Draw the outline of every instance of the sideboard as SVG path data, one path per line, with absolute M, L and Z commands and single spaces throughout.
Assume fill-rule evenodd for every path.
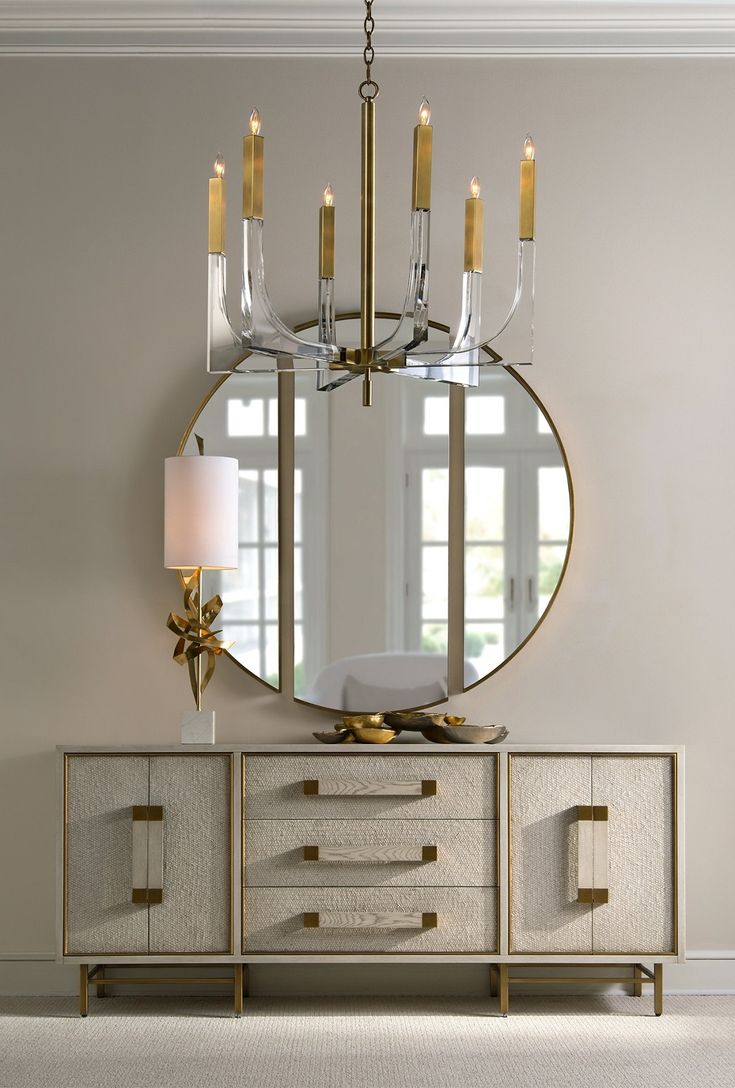
M 87 1015 L 89 989 L 104 997 L 117 985 L 166 982 L 232 984 L 235 1016 L 242 1012 L 248 964 L 293 962 L 478 963 L 489 965 L 489 989 L 507 1015 L 510 985 L 552 981 L 547 965 L 574 967 L 573 982 L 626 982 L 635 997 L 652 985 L 656 1016 L 663 1010 L 663 963 L 684 960 L 683 861 L 683 747 L 675 746 L 445 745 L 395 744 L 387 745 L 226 745 L 114 748 L 70 746 L 59 747 L 58 959 L 80 965 L 80 1014 Z M 211 968 L 213 975 L 180 975 L 182 965 Z

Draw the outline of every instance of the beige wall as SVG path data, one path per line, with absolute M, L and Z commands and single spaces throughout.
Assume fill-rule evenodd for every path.
M 733 297 L 735 253 L 732 237 L 732 60 L 380 61 L 378 306 L 395 309 L 403 288 L 409 208 L 411 127 L 422 93 L 433 103 L 435 130 L 434 316 L 446 319 L 458 306 L 464 193 L 472 173 L 481 175 L 487 200 L 489 263 L 505 287 L 512 262 L 517 159 L 527 128 L 539 144 L 537 366 L 529 376 L 559 425 L 571 462 L 577 498 L 577 532 L 569 573 L 553 613 L 529 646 L 500 674 L 456 704 L 475 719 L 504 722 L 516 741 L 688 743 L 688 943 L 696 950 L 734 950 L 732 665 L 733 567 Z M 162 569 L 162 463 L 210 382 L 204 370 L 206 181 L 212 159 L 222 149 L 237 174 L 240 134 L 252 103 L 260 107 L 267 139 L 267 256 L 274 299 L 293 321 L 313 314 L 317 206 L 326 180 L 337 189 L 339 306 L 355 306 L 355 266 L 347 264 L 358 243 L 358 65 L 345 60 L 4 59 L 0 68 L 2 275 L 0 283 L 3 603 L 0 953 L 41 955 L 53 951 L 54 744 L 174 742 L 188 696 L 185 675 L 170 662 L 173 640 L 163 623 L 179 596 L 175 577 Z M 284 703 L 224 662 L 210 691 L 221 741 L 299 741 L 327 717 Z M 231 251 L 235 252 L 237 199 L 230 202 Z M 719 984 L 735 988 L 734 969 Z

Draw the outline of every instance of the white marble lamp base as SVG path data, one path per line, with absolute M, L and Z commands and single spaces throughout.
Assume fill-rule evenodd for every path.
M 214 710 L 200 711 L 183 711 L 181 715 L 181 744 L 215 744 L 215 714 Z

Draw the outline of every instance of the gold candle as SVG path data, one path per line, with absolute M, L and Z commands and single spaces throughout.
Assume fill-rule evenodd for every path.
M 519 240 L 533 240 L 535 224 L 535 147 L 532 138 L 527 135 L 524 145 L 524 157 L 520 163 L 520 192 L 519 215 Z
M 263 181 L 264 159 L 264 138 L 260 135 L 261 121 L 258 109 L 253 109 L 249 118 L 250 133 L 243 138 L 243 218 L 252 218 L 263 219 Z
M 423 97 L 419 111 L 419 121 L 414 130 L 413 155 L 412 204 L 414 210 L 429 210 L 431 202 L 431 184 L 433 128 L 429 123 L 431 114 L 428 100 Z
M 484 201 L 479 197 L 480 189 L 479 179 L 475 176 L 470 183 L 470 197 L 465 200 L 465 232 L 464 255 L 464 270 L 483 272 L 484 205 Z
M 209 209 L 208 232 L 208 249 L 210 253 L 225 253 L 225 216 L 226 200 L 224 175 L 225 171 L 225 161 L 219 153 L 214 164 L 214 176 L 209 179 Z
M 335 257 L 335 222 L 334 191 L 330 183 L 324 190 L 322 205 L 319 212 L 319 278 L 334 279 Z

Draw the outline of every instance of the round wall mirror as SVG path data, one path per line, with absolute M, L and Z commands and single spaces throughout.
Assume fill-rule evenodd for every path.
M 178 452 L 196 454 L 195 433 L 204 438 L 206 453 L 237 457 L 240 465 L 240 563 L 237 571 L 204 572 L 205 594 L 220 593 L 222 637 L 235 643 L 228 656 L 272 689 L 335 712 L 401 709 L 431 705 L 476 685 L 505 664 L 532 635 L 550 608 L 565 573 L 573 526 L 572 483 L 565 454 L 553 421 L 524 380 L 511 368 L 475 367 L 477 384 L 468 388 L 398 372 L 375 376 L 373 407 L 362 407 L 360 380 L 348 381 L 330 392 L 319 391 L 314 372 L 276 375 L 230 374 L 217 383 L 193 417 Z M 391 329 L 395 315 L 379 315 L 377 336 Z

